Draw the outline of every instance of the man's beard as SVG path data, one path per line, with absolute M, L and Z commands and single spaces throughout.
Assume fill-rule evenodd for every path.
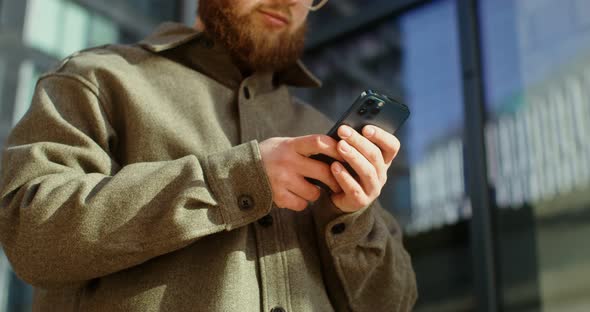
M 268 34 L 269 30 L 265 28 L 254 20 L 258 7 L 244 15 L 240 16 L 237 12 L 231 0 L 204 0 L 199 3 L 199 15 L 205 27 L 205 31 L 209 34 L 219 43 L 225 46 L 238 65 L 252 71 L 280 71 L 296 62 L 302 54 L 307 27 L 305 23 L 292 34 L 286 29 L 278 34 Z M 288 9 L 279 7 L 267 7 L 274 10 L 287 13 Z

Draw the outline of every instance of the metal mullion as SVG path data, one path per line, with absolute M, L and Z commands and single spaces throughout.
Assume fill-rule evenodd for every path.
M 482 72 L 482 63 L 480 49 L 479 17 L 477 8 L 477 0 L 457 0 L 458 19 L 461 53 L 465 117 L 464 122 L 464 148 L 466 188 L 472 207 L 472 217 L 470 227 L 470 233 L 477 311 L 499 311 L 501 307 L 498 261 L 497 234 L 496 226 L 497 214 L 491 203 L 490 188 L 487 176 L 487 156 L 485 142 L 485 129 L 486 113 L 484 105 L 484 90 Z

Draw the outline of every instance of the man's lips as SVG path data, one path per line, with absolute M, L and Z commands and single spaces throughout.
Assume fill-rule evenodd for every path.
M 279 13 L 265 10 L 259 10 L 269 21 L 270 22 L 278 26 L 285 26 L 289 24 L 291 20 L 287 17 Z

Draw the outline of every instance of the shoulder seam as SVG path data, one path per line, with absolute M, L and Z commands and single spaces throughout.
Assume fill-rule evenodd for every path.
M 54 78 L 62 78 L 72 80 L 77 82 L 80 84 L 93 94 L 94 94 L 98 101 L 100 106 L 107 116 L 109 124 L 113 127 L 112 112 L 107 108 L 108 106 L 104 103 L 108 102 L 104 97 L 100 91 L 99 87 L 92 83 L 87 79 L 82 76 L 74 74 L 61 72 L 51 72 L 53 73 L 44 74 L 39 78 L 38 83 L 45 79 Z

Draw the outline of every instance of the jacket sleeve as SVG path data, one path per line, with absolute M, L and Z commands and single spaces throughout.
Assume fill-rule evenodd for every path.
M 108 118 L 99 93 L 86 80 L 66 75 L 51 75 L 41 79 L 37 86 L 31 107 L 25 116 L 11 132 L 3 153 L 0 193 L 0 239 L 16 273 L 26 281 L 35 286 L 67 284 L 96 278 L 134 266 L 160 255 L 180 249 L 207 235 L 244 226 L 267 214 L 272 206 L 271 188 L 262 164 L 257 142 L 253 141 L 200 159 L 192 155 L 173 160 L 130 164 L 123 166 L 117 163 L 111 148 L 118 138 Z M 245 199 L 250 205 L 240 205 L 239 201 Z M 243 184 L 243 177 L 253 177 Z
M 401 229 L 395 219 L 376 201 L 368 207 L 353 213 L 344 214 L 333 203 L 325 191 L 312 208 L 317 234 L 320 240 L 319 245 L 328 291 L 337 311 L 411 311 L 417 297 L 417 285 L 410 257 L 403 246 Z

